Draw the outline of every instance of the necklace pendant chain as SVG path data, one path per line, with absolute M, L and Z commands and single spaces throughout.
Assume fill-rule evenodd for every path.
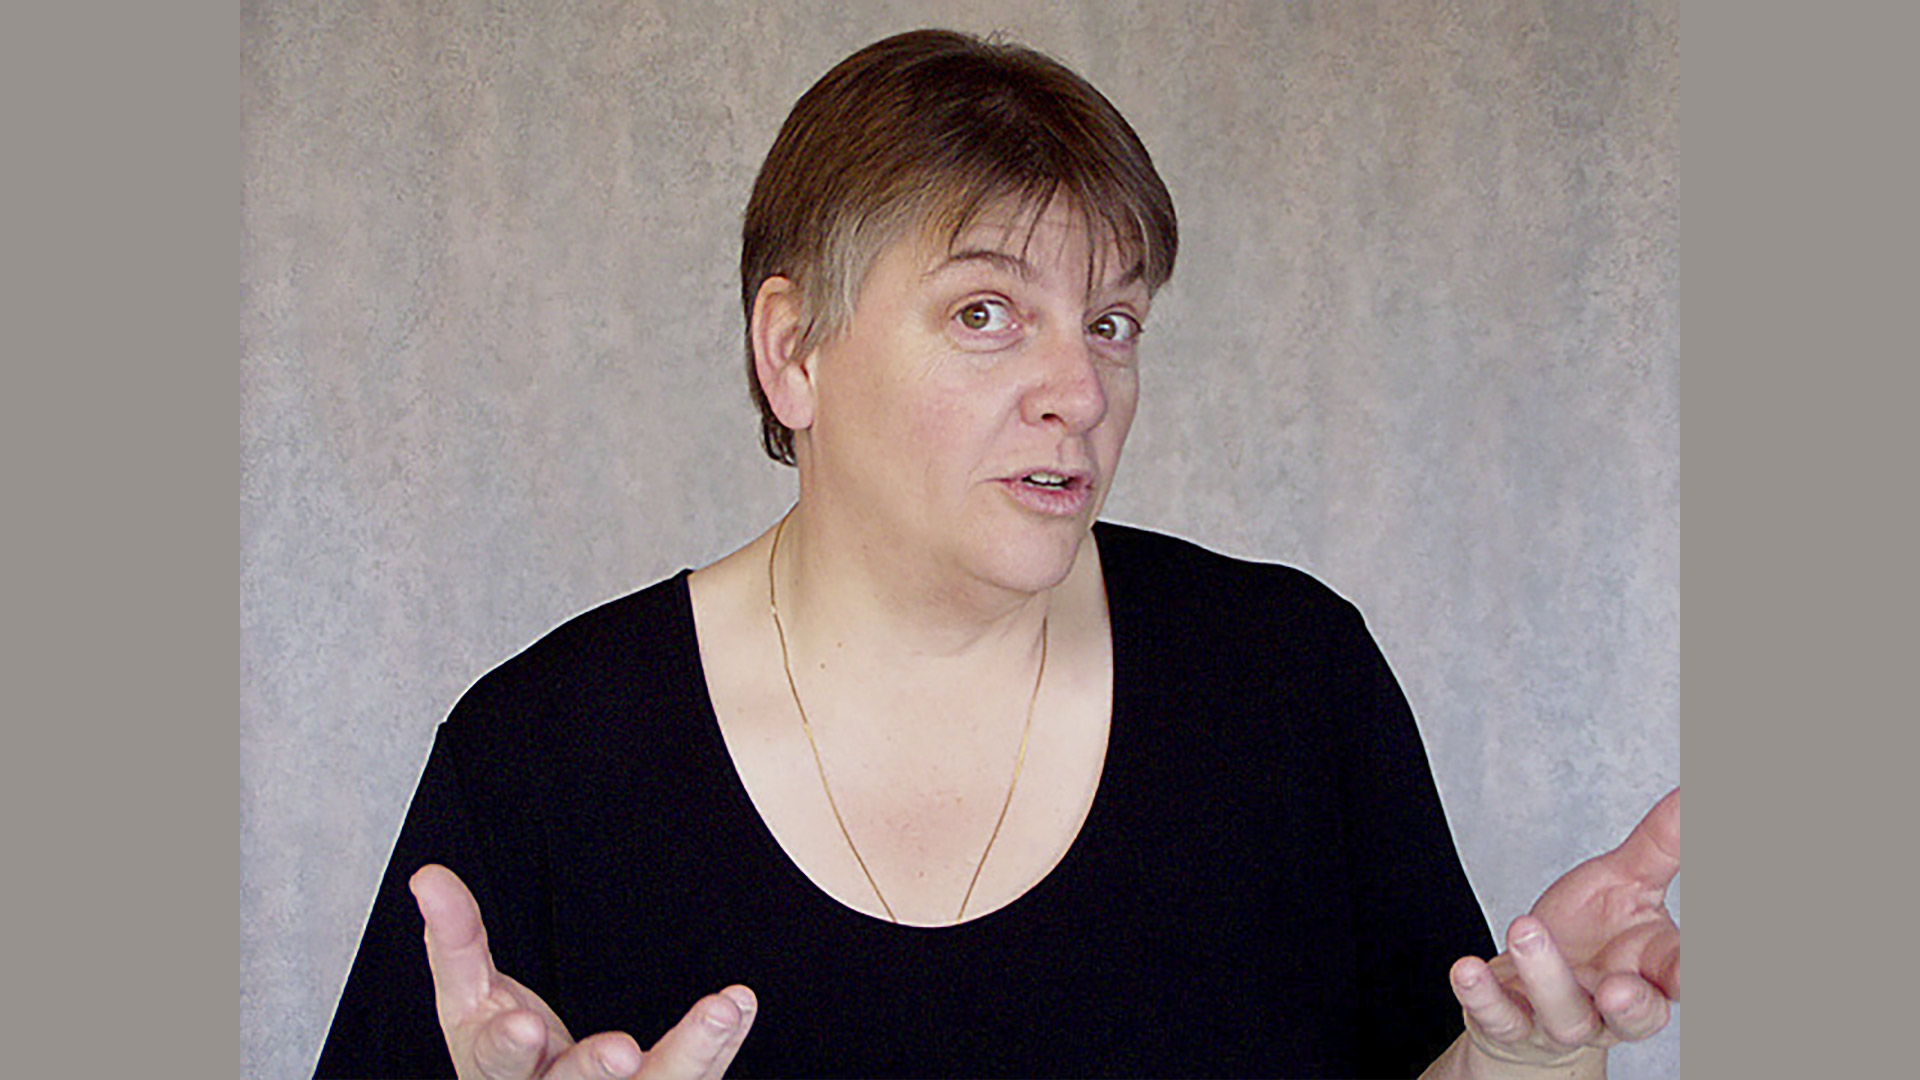
M 874 878 L 850 832 L 833 795 L 818 746 L 794 677 L 787 638 L 779 611 L 775 578 L 775 560 L 790 511 L 776 526 L 768 561 L 769 607 L 780 646 L 783 671 L 818 773 L 831 812 L 853 857 L 890 921 L 896 924 L 900 922 Z M 1022 737 L 1005 799 L 954 918 L 956 924 L 964 920 L 966 909 L 1007 816 L 1027 755 L 1035 708 L 1046 669 L 1048 640 L 1048 619 L 1044 615 L 1041 626 L 1040 656 L 1033 689 L 1027 705 Z

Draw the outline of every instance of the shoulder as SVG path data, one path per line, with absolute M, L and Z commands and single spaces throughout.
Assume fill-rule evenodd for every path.
M 1271 740 L 1284 733 L 1288 752 L 1345 756 L 1375 737 L 1365 731 L 1397 723 L 1403 706 L 1396 683 L 1358 608 L 1315 577 L 1297 568 L 1224 556 L 1179 538 L 1105 523 L 1097 531 L 1106 579 L 1116 670 L 1115 689 L 1143 707 L 1135 712 L 1179 733 L 1187 717 L 1205 717 L 1214 738 L 1255 760 L 1281 751 Z
M 698 653 L 684 573 L 597 606 L 567 620 L 482 676 L 459 700 L 444 727 L 448 735 L 463 742 L 488 741 L 507 736 L 520 743 L 537 729 L 551 733 L 631 713 L 633 703 L 674 701 L 700 682 Z
M 1277 638 L 1300 643 L 1309 639 L 1349 639 L 1367 635 L 1358 609 L 1333 589 L 1305 571 L 1287 565 L 1242 559 L 1215 552 L 1180 537 L 1102 521 L 1094 528 L 1116 622 L 1135 621 L 1157 625 L 1165 631 L 1189 631 L 1225 643 L 1244 641 L 1270 643 Z

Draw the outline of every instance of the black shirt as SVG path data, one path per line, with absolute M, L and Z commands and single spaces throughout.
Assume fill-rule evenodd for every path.
M 700 997 L 735 981 L 755 989 L 760 1010 L 730 1075 L 1416 1076 L 1462 1029 L 1446 970 L 1459 955 L 1492 956 L 1492 939 L 1455 855 L 1413 719 L 1356 609 L 1300 571 L 1224 558 L 1173 538 L 1106 523 L 1095 527 L 1112 614 L 1114 701 L 1106 764 L 1084 828 L 1060 864 L 1027 894 L 989 915 L 949 928 L 899 927 L 847 909 L 818 890 L 778 848 L 734 772 L 705 690 L 685 573 L 576 617 L 481 679 L 442 726 L 384 879 L 318 1067 L 317 1077 L 451 1076 L 407 877 L 427 861 L 448 865 L 475 891 L 499 968 L 541 994 L 577 1037 L 617 1028 L 650 1045 Z

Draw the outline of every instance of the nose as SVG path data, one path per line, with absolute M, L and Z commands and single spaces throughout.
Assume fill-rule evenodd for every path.
M 1022 401 L 1023 416 L 1028 423 L 1041 426 L 1057 424 L 1071 434 L 1080 434 L 1098 425 L 1108 410 L 1107 393 L 1093 350 L 1081 334 L 1076 333 L 1049 339 L 1038 349 L 1031 382 Z

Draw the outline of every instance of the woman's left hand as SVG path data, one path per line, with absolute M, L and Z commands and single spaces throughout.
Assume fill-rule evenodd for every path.
M 1581 864 L 1555 882 L 1508 930 L 1506 950 L 1489 963 L 1470 957 L 1457 961 L 1450 974 L 1454 992 L 1465 1010 L 1469 1056 L 1484 1056 L 1493 1067 L 1564 1066 L 1585 1058 L 1598 1058 L 1606 1047 L 1651 1036 L 1667 1025 L 1671 1006 L 1680 998 L 1680 932 L 1664 905 L 1667 888 L 1680 869 L 1680 793 L 1678 787 L 1658 802 L 1620 846 Z

